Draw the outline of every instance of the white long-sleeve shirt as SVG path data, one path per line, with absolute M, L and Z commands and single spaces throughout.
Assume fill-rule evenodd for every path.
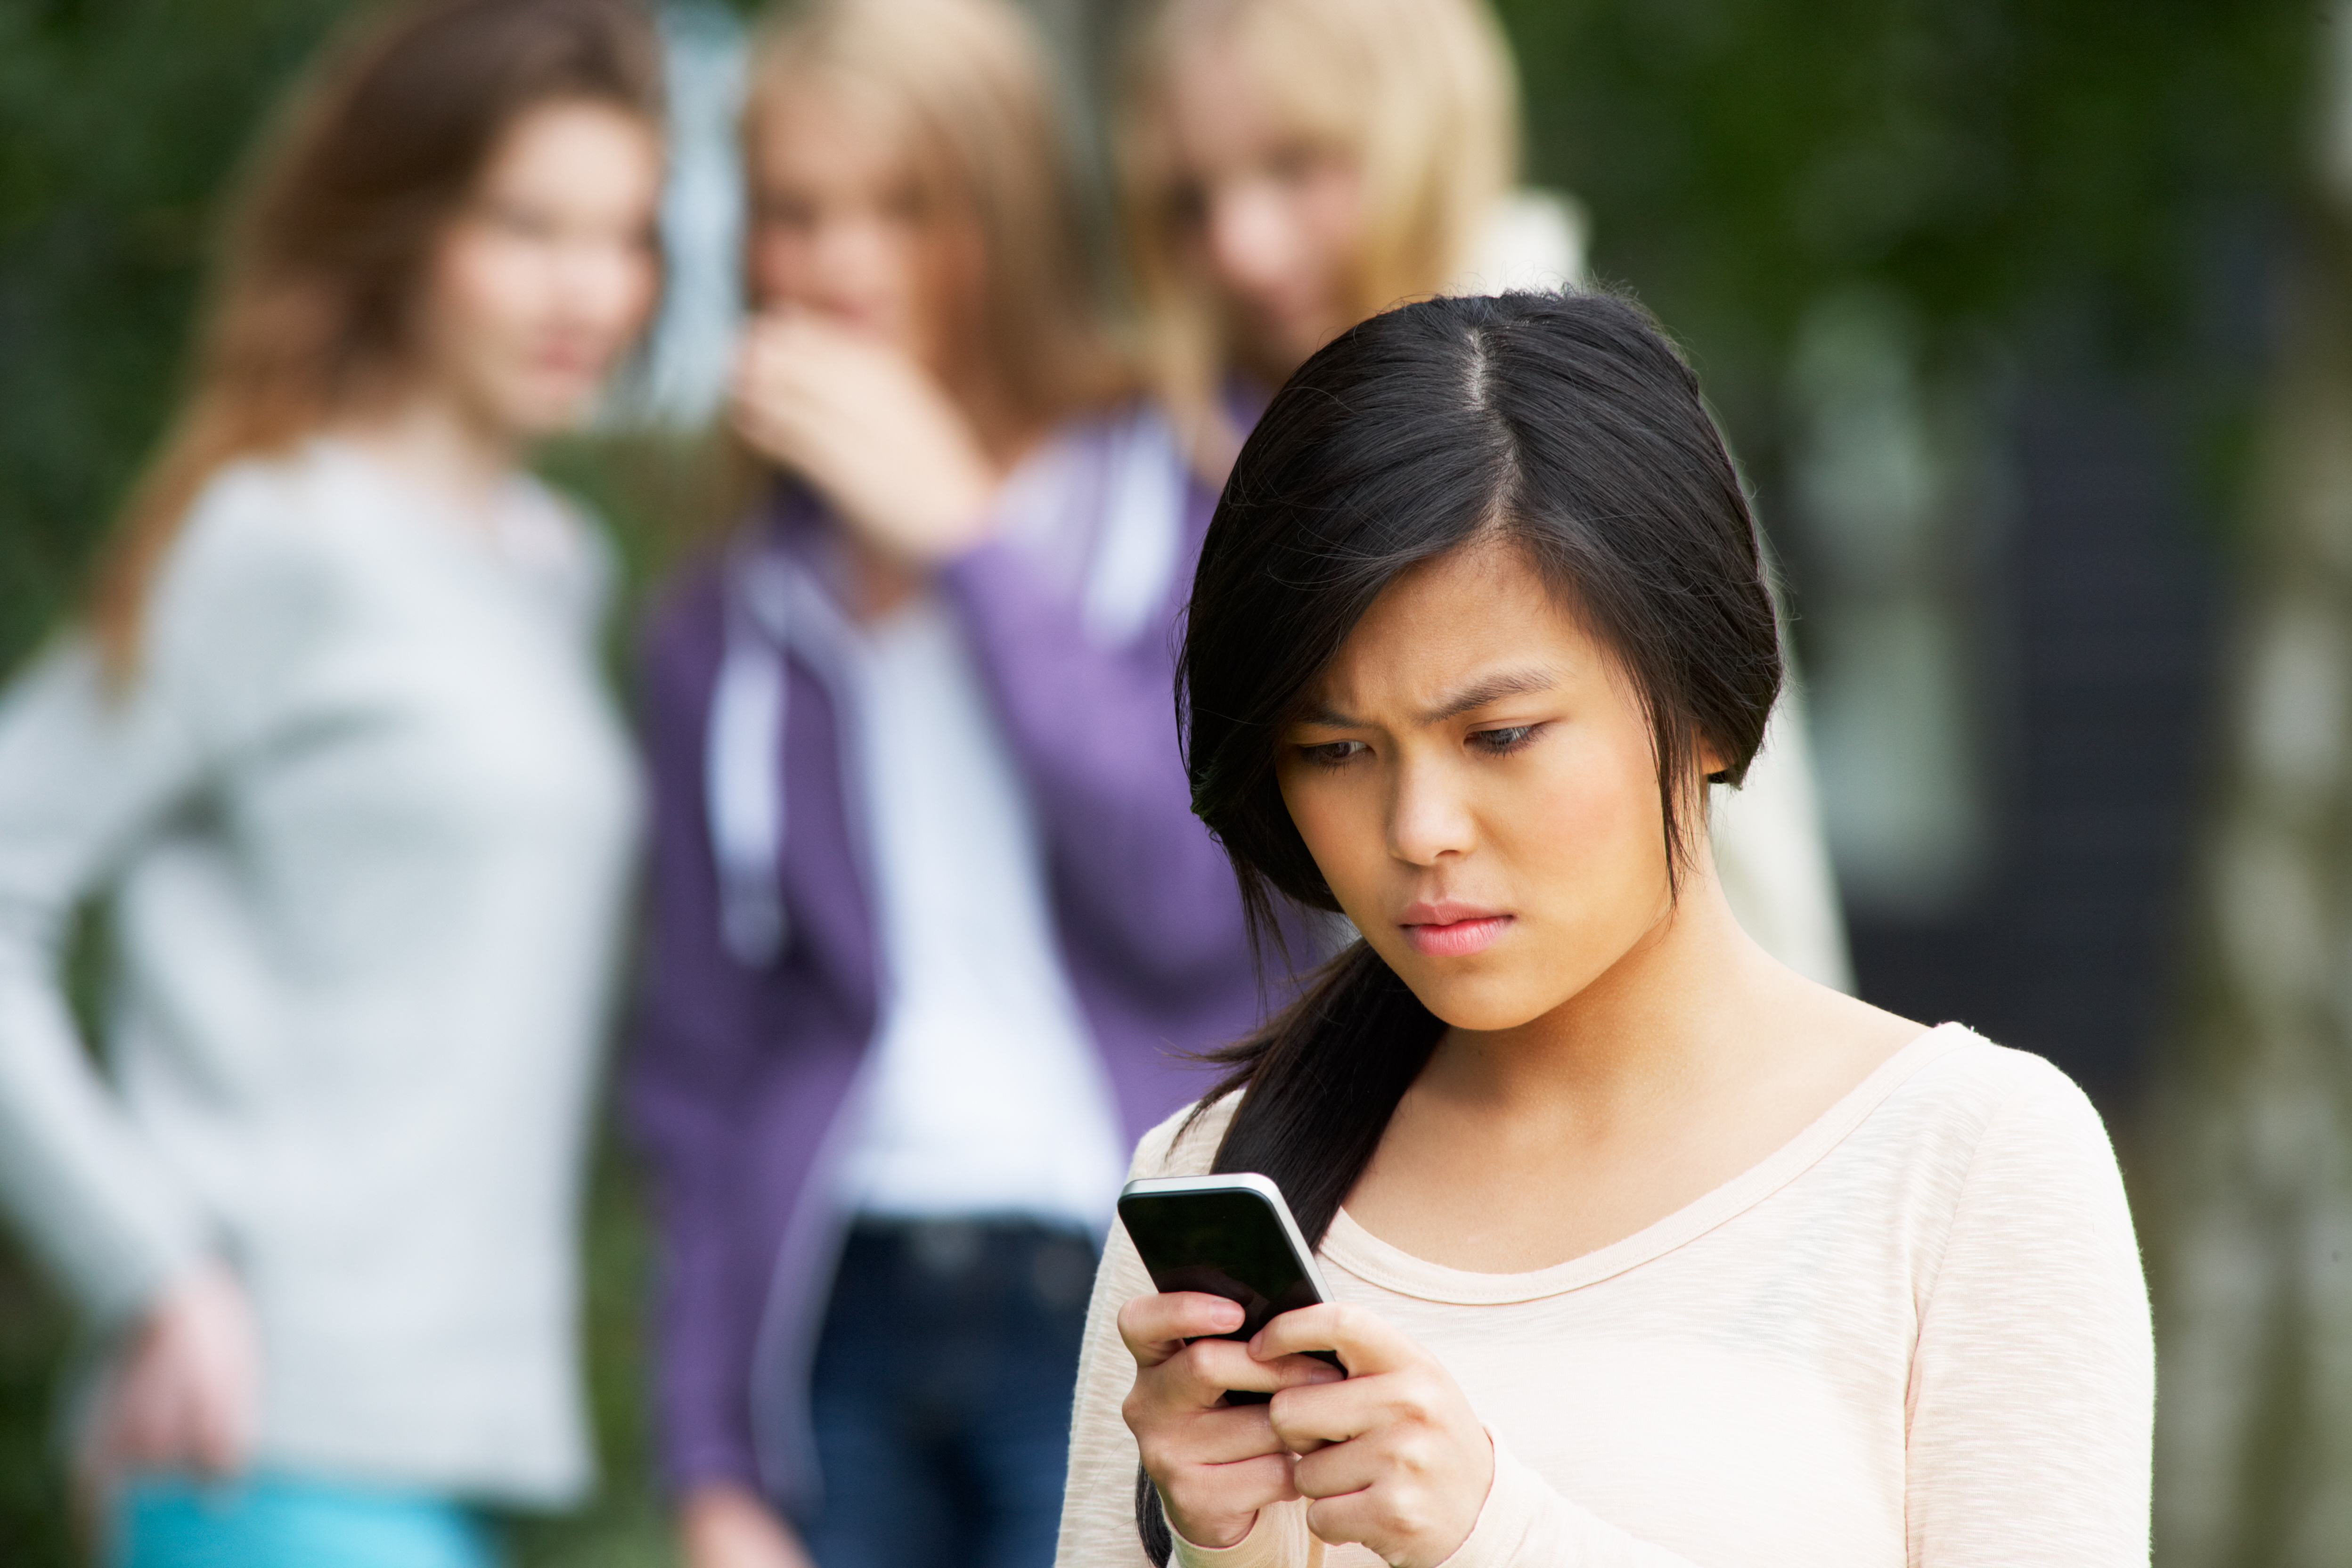
M 0 703 L 0 1197 L 91 1313 L 120 1321 L 205 1252 L 235 1268 L 256 1302 L 264 1357 L 258 1462 L 284 1469 L 529 1500 L 576 1493 L 590 1474 L 574 1359 L 574 1220 L 585 1113 L 639 809 L 635 768 L 597 675 L 595 638 L 609 574 L 593 538 L 547 491 L 518 477 L 488 519 L 462 517 L 352 447 L 321 440 L 284 459 L 235 464 L 205 488 L 154 584 L 135 675 L 112 689 L 85 638 L 68 636 L 34 663 Z M 117 963 L 102 1074 L 85 1057 L 59 989 L 59 952 L 79 905 L 109 897 Z
M 1471 1274 L 1412 1258 L 1339 1214 L 1318 1253 L 1334 1296 L 1370 1308 L 1441 1359 L 1495 1438 L 1496 1475 L 1475 1527 L 1445 1568 L 2118 1568 L 2147 1563 L 2154 1355 L 2140 1264 L 2118 1172 L 2097 1113 L 2050 1064 L 1946 1025 L 1908 1045 L 1775 1154 L 1674 1215 L 1591 1255 L 1523 1275 Z M 1115 1328 L 1118 1307 L 1151 1288 L 1123 1231 L 1114 1227 L 1088 1320 L 1058 1562 L 1062 1568 L 1143 1564 L 1131 1510 L 1138 1450 L 1118 1413 L 1135 1370 Z M 1220 1552 L 1178 1543 L 1178 1561 L 1193 1568 L 1355 1568 L 1379 1560 L 1362 1547 L 1317 1542 L 1297 1501 L 1265 1510 L 1246 1539 Z M 1203 1173 L 1231 1115 L 1221 1104 L 1179 1141 L 1180 1116 L 1143 1140 L 1136 1174 Z

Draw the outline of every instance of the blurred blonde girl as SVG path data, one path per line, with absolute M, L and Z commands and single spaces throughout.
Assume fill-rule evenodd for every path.
M 765 471 L 759 499 L 724 552 L 677 584 L 647 639 L 645 688 L 656 818 L 646 1000 L 626 1094 L 662 1193 L 661 1428 L 688 1558 L 697 1568 L 1036 1565 L 1051 1561 L 1086 1287 L 1131 1140 L 1195 1091 L 1180 1053 L 1239 1037 L 1257 1016 L 1255 984 L 1233 879 L 1190 807 L 1171 716 L 1171 628 L 1212 506 L 1164 419 L 1139 401 L 1098 326 L 1042 50 L 1007 0 L 824 0 L 783 11 L 757 40 L 743 135 L 750 185 L 749 296 L 732 421 Z
M 492 1555 L 467 1503 L 561 1503 L 592 1479 L 576 1363 L 573 1222 L 594 1048 L 636 829 L 635 775 L 596 668 L 607 560 L 577 513 L 521 470 L 530 443 L 579 421 L 656 295 L 657 58 L 646 19 L 620 0 L 431 0 L 394 9 L 329 55 L 243 193 L 185 401 L 72 629 L 21 676 L 0 706 L 0 1195 L 113 1345 L 89 1423 L 85 1463 L 108 1500 L 108 1559 L 137 1568 L 200 1563 L 469 1568 Z M 75 1038 L 58 964 L 77 910 L 107 900 L 118 961 L 101 1072 Z
M 1255 406 L 1315 351 L 1358 321 L 1415 297 L 1578 286 L 1584 277 L 1584 221 L 1572 202 L 1517 187 L 1518 91 L 1506 41 L 1485 0 L 1157 0 L 1142 12 L 1132 41 L 1117 133 L 1122 226 L 1153 374 L 1201 470 L 1222 481 Z M 1852 986 L 1841 916 L 1821 836 L 1801 710 L 1793 682 L 1744 788 L 1717 792 L 1715 848 L 1727 895 L 1748 932 L 1790 967 L 1836 988 Z

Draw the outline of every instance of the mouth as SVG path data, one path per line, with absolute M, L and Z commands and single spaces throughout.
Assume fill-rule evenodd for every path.
M 1448 900 L 1433 904 L 1419 902 L 1406 910 L 1401 928 L 1414 950 L 1427 956 L 1455 957 L 1471 955 L 1493 944 L 1514 921 L 1512 915 L 1477 909 Z

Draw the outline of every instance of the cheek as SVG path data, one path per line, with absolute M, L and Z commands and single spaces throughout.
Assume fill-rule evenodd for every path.
M 927 232 L 906 231 L 887 275 L 895 316 L 905 322 L 908 341 L 900 345 L 939 372 L 978 328 L 985 283 L 984 250 L 978 233 L 967 225 L 945 225 Z
M 1325 165 L 1301 185 L 1297 197 L 1298 227 L 1310 239 L 1308 247 L 1327 285 L 1334 285 L 1360 244 L 1362 225 L 1360 182 L 1352 166 L 1334 163 Z
M 1279 776 L 1281 793 L 1293 822 L 1329 888 L 1345 910 L 1359 914 L 1380 889 L 1388 866 L 1381 801 L 1376 791 L 1345 770 L 1328 772 L 1307 763 L 1286 768 Z
M 1537 776 L 1513 809 L 1488 815 L 1504 852 L 1523 868 L 1525 887 L 1546 889 L 1557 917 L 1579 922 L 1629 914 L 1646 920 L 1665 889 L 1665 858 L 1655 775 L 1644 749 L 1598 745 L 1573 765 Z
M 548 295 L 546 272 L 533 246 L 490 235 L 457 237 L 444 251 L 436 273 L 433 312 L 438 321 L 441 352 L 465 361 L 495 360 L 503 350 L 528 337 Z
M 802 232 L 774 224 L 754 229 L 748 249 L 748 281 L 756 304 L 766 307 L 808 303 L 811 246 Z

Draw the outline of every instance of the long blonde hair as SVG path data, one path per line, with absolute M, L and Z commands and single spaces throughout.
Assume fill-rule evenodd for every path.
M 658 45 L 647 19 L 631 0 L 423 0 L 376 17 L 331 47 L 296 91 L 233 202 L 226 242 L 199 330 L 190 387 L 99 558 L 87 607 L 90 629 L 110 676 L 123 681 L 135 666 L 150 585 L 201 489 L 219 468 L 243 457 L 279 451 L 393 386 L 408 367 L 410 316 L 435 241 L 471 193 L 499 137 L 527 109 L 555 100 L 604 101 L 657 124 L 661 87 Z
M 1031 431 L 1131 391 L 1133 377 L 1105 331 L 1076 195 L 1076 175 L 1043 46 L 1026 17 L 1006 0 L 803 0 L 778 8 L 753 40 L 743 133 L 747 167 L 756 160 L 759 117 L 782 96 L 812 83 L 839 84 L 881 102 L 904 128 L 927 195 L 961 209 L 975 224 L 983 256 L 977 348 L 994 392 L 1015 424 Z
M 1362 239 L 1340 281 L 1349 321 L 1439 289 L 1465 266 L 1490 214 L 1516 178 L 1518 151 L 1517 79 L 1502 31 L 1483 0 L 1160 0 L 1132 36 L 1116 135 L 1122 237 L 1141 313 L 1145 351 L 1151 374 L 1206 466 L 1221 473 L 1236 437 L 1224 422 L 1217 394 L 1234 368 L 1276 382 L 1289 371 L 1237 331 L 1212 280 L 1182 262 L 1192 207 L 1173 144 L 1169 84 L 1179 55 L 1211 39 L 1226 46 L 1302 142 L 1340 153 L 1355 163 L 1365 203 Z

